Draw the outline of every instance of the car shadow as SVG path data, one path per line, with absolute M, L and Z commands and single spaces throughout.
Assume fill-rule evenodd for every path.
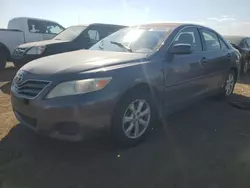
M 14 67 L 10 67 L 10 66 L 2 70 L 0 70 L 0 92 L 5 93 L 3 94 L 8 94 L 10 93 L 10 89 L 12 80 L 14 77 L 17 71 L 18 70 Z
M 0 70 L 0 82 L 6 82 L 11 81 L 14 77 L 18 69 L 14 67 L 8 67 L 2 70 Z
M 4 84 L 0 87 L 0 92 L 4 93 L 5 94 L 10 94 L 11 82 L 8 82 Z
M 239 94 L 235 94 L 231 96 L 229 102 L 229 104 L 233 105 L 232 106 L 241 110 L 250 110 L 250 97 L 244 96 Z
M 151 130 L 151 134 L 146 141 L 135 147 L 129 148 L 120 148 L 115 145 L 109 134 L 105 134 L 77 143 L 65 142 L 38 136 L 23 126 L 19 124 L 10 130 L 8 134 L 0 142 L 0 177 L 3 185 L 7 187 L 76 187 L 133 187 L 202 187 L 206 188 L 223 187 L 247 187 L 250 183 L 249 177 L 250 165 L 250 139 L 249 112 L 240 110 L 225 102 L 219 102 L 208 99 L 198 103 L 188 108 L 173 114 L 167 117 L 162 125 L 157 125 Z M 237 97 L 242 97 L 238 96 L 229 100 L 233 103 Z

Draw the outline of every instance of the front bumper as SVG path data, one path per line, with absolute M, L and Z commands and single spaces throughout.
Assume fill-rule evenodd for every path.
M 26 55 L 26 54 L 22 56 L 18 56 L 12 55 L 11 60 L 15 65 L 19 65 L 21 66 L 29 62 L 42 57 L 41 55 Z
M 82 95 L 68 97 L 64 97 L 46 100 L 40 99 L 31 99 L 33 100 L 24 99 L 15 94 L 15 92 L 11 92 L 11 98 L 12 106 L 16 117 L 20 122 L 36 132 L 46 135 L 50 137 L 64 140 L 73 141 L 78 141 L 95 133 L 110 126 L 113 112 L 115 105 L 116 98 L 108 96 L 99 97 L 95 97 L 91 98 L 90 96 L 86 97 Z

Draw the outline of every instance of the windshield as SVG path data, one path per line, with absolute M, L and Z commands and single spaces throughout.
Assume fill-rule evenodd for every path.
M 86 26 L 73 26 L 71 27 L 70 27 L 66 29 L 60 33 L 56 36 L 55 35 L 54 40 L 62 40 L 71 41 L 75 39 L 84 29 L 85 31 Z
M 165 28 L 160 30 L 149 28 L 125 28 L 127 29 L 120 30 L 112 34 L 100 41 L 90 48 L 90 50 L 103 50 L 108 51 L 127 52 L 148 53 L 152 52 L 158 49 L 160 45 L 161 45 L 172 30 L 172 28 Z

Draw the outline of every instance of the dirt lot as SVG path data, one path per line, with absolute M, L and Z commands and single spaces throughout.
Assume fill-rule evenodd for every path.
M 128 149 L 119 149 L 113 144 L 108 135 L 104 135 L 79 143 L 69 143 L 36 136 L 33 132 L 18 124 L 12 113 L 9 98 L 10 81 L 15 73 L 15 69 L 9 68 L 0 72 L 0 120 L 0 187 L 7 188 L 78 188 L 103 187 L 126 188 L 153 188 L 157 187 L 172 188 L 217 188 L 221 187 L 234 188 L 250 187 L 250 111 L 237 108 L 227 102 L 220 102 L 209 99 L 201 102 L 189 108 L 168 117 L 166 124 L 153 130 L 151 135 L 147 141 L 136 147 Z M 229 101 L 249 101 L 250 93 L 250 78 L 245 78 L 237 84 L 234 95 Z

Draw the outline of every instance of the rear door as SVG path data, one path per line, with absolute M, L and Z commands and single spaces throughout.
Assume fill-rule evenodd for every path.
M 204 93 L 205 91 L 205 86 L 203 82 L 202 77 L 203 71 L 200 62 L 203 56 L 202 47 L 200 36 L 197 27 L 188 27 L 179 32 L 174 39 L 172 44 L 169 49 L 176 44 L 190 44 L 192 47 L 192 54 L 176 54 L 172 56 L 171 60 L 167 60 L 165 71 L 166 78 L 165 79 L 166 94 L 165 95 L 166 101 L 166 105 L 181 104 L 184 102 L 188 102 Z
M 36 41 L 47 40 L 51 39 L 59 33 L 64 29 L 63 27 L 56 23 L 42 20 L 30 19 L 29 18 L 27 23 L 28 25 L 28 31 L 26 34 L 26 42 L 32 42 Z
M 228 70 L 228 68 L 230 65 L 230 54 L 226 44 L 224 42 L 214 31 L 207 29 L 203 28 L 199 28 L 204 48 L 205 55 L 204 58 L 201 63 L 202 68 L 204 72 L 204 77 L 206 84 L 206 89 L 208 92 L 217 90 L 217 89 L 221 88 L 224 83 L 224 78 L 225 74 Z
M 32 19 L 28 19 L 27 22 L 28 26 L 28 30 L 29 31 L 25 32 L 25 39 L 26 43 L 38 41 L 44 40 L 43 38 L 43 34 L 41 30 L 40 28 L 39 30 L 39 24 L 40 24 L 38 20 Z

